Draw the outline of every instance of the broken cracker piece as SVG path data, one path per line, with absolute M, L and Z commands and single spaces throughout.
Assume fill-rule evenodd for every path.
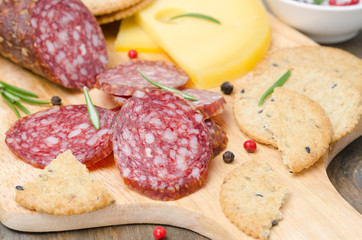
M 270 166 L 266 161 L 259 159 L 255 159 L 241 164 L 241 166 L 231 171 L 225 178 L 220 190 L 220 203 L 223 211 L 227 218 L 241 230 L 252 237 L 262 239 L 268 239 L 271 227 L 277 225 L 282 218 L 282 214 L 280 209 L 287 196 L 288 190 L 286 186 L 280 183 Z
M 57 215 L 69 215 L 87 213 L 110 205 L 115 200 L 107 191 L 103 183 L 91 177 L 88 170 L 85 165 L 81 163 L 75 158 L 70 150 L 68 150 L 61 154 L 46 167 L 42 171 L 38 176 L 34 182 L 28 182 L 21 186 L 16 186 L 16 192 L 15 201 L 26 208 L 40 212 Z
M 268 129 L 274 133 L 274 137 L 277 143 L 277 147 L 282 153 L 283 162 L 288 166 L 291 171 L 295 172 L 299 172 L 311 166 L 323 156 L 327 151 L 333 135 L 332 125 L 324 110 L 319 104 L 303 94 L 287 89 L 278 87 L 274 89 L 274 93 L 272 94 L 268 104 L 264 111 L 266 118 Z

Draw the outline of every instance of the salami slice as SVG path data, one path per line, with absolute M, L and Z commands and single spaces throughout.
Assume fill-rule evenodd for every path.
M 224 104 L 226 104 L 226 102 L 224 98 L 220 93 L 212 91 L 196 89 L 184 89 L 182 91 L 197 98 L 199 100 L 197 101 L 192 101 L 192 102 L 197 108 L 199 110 L 203 113 L 204 117 L 207 118 L 218 115 L 219 114 L 223 112 L 224 108 Z
M 208 168 L 212 153 L 209 132 L 204 122 L 203 116 L 187 101 L 175 94 L 158 89 L 154 90 L 136 91 L 131 99 L 125 103 L 116 118 L 113 142 L 114 155 L 125 183 L 138 192 L 153 199 L 164 200 L 175 200 L 195 192 L 204 185 L 208 174 Z
M 130 97 L 117 96 L 113 95 L 112 97 L 113 101 L 119 105 L 119 106 L 123 106 L 123 105 L 126 101 L 130 99 Z
M 117 113 L 119 112 L 119 108 L 112 110 L 96 107 L 100 117 L 101 128 L 96 130 L 90 121 L 86 105 L 70 105 L 66 106 L 56 107 L 30 115 L 19 120 L 6 132 L 6 143 L 13 153 L 21 158 L 25 161 L 37 167 L 42 168 L 46 166 L 59 154 L 69 149 L 80 162 L 90 166 L 109 155 L 112 151 L 113 122 Z
M 171 62 L 159 61 L 133 60 L 135 61 L 129 61 L 123 64 L 117 66 L 102 73 L 97 76 L 97 80 L 95 87 L 106 93 L 121 96 L 132 96 L 135 90 L 147 88 L 156 88 L 156 87 L 143 78 L 137 70 L 139 69 L 148 77 L 154 81 L 167 86 L 175 88 L 181 88 L 185 86 L 189 79 L 188 75 L 181 69 L 177 67 Z
M 2 55 L 44 77 L 68 88 L 82 88 L 83 86 L 92 87 L 96 80 L 96 75 L 103 71 L 108 62 L 108 58 L 106 50 L 105 41 L 100 28 L 93 16 L 80 0 L 69 0 L 65 1 L 57 0 L 24 0 L 20 1 L 0 1 L 0 51 Z
M 215 157 L 221 152 L 225 150 L 228 142 L 228 140 L 227 136 L 225 132 L 220 125 L 213 120 L 211 119 L 206 119 L 205 122 L 209 130 L 212 148 L 213 152 L 213 156 Z

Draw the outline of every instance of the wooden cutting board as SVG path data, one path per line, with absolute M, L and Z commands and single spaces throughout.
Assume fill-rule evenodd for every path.
M 123 182 L 114 162 L 113 155 L 90 169 L 92 175 L 104 182 L 116 201 L 115 205 L 87 214 L 68 216 L 56 216 L 38 213 L 26 210 L 14 202 L 15 186 L 31 180 L 39 174 L 40 170 L 20 160 L 11 153 L 3 140 L 6 132 L 10 125 L 16 121 L 16 117 L 4 101 L 0 101 L 0 132 L 1 136 L 0 147 L 0 221 L 6 226 L 16 230 L 36 232 L 58 231 L 124 224 L 137 223 L 152 223 L 172 225 L 192 230 L 212 239 L 252 239 L 243 233 L 228 220 L 224 215 L 219 204 L 219 191 L 225 175 L 243 162 L 253 158 L 264 159 L 269 162 L 282 181 L 286 183 L 290 190 L 290 197 L 282 209 L 284 219 L 271 231 L 271 239 L 358 239 L 362 234 L 362 216 L 340 196 L 328 179 L 326 172 L 326 168 L 331 159 L 349 143 L 362 134 L 362 123 L 350 134 L 331 146 L 327 155 L 310 168 L 298 174 L 291 174 L 282 162 L 280 152 L 258 143 L 258 150 L 252 154 L 246 152 L 242 145 L 247 138 L 238 128 L 234 120 L 232 112 L 232 96 L 226 96 L 227 104 L 224 113 L 216 117 L 216 121 L 223 125 L 227 132 L 229 140 L 227 149 L 235 153 L 236 157 L 232 164 L 224 164 L 221 154 L 213 159 L 209 171 L 209 175 L 206 185 L 199 191 L 185 198 L 175 201 L 164 202 L 151 200 L 127 188 Z M 21 68 L 5 59 L 0 58 L 0 79 L 38 93 L 41 99 L 48 99 L 52 96 L 57 95 L 61 97 L 64 105 L 84 103 L 82 92 L 68 90 L 41 78 Z M 305 45 L 317 45 L 314 42 L 271 17 L 272 35 L 272 51 L 279 48 Z M 129 60 L 126 54 L 113 51 L 113 43 L 119 25 L 111 24 L 104 27 L 112 66 Z M 90 92 L 94 104 L 109 108 L 115 106 L 109 96 L 93 88 Z M 161 59 L 170 60 L 166 55 L 139 54 L 140 59 Z M 48 107 L 27 105 L 32 113 Z M 241 87 L 237 79 L 233 84 L 237 87 Z

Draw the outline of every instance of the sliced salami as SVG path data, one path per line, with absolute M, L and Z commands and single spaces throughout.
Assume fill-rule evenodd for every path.
M 82 88 L 83 86 L 92 87 L 96 80 L 96 75 L 103 72 L 108 62 L 105 41 L 100 28 L 93 16 L 80 0 L 69 0 L 65 1 L 57 0 L 24 0 L 20 1 L 0 1 L 0 51 L 2 55 L 46 78 L 68 88 Z
M 196 89 L 184 89 L 182 91 L 197 98 L 199 100 L 197 101 L 192 101 L 192 102 L 197 108 L 199 110 L 203 113 L 204 117 L 207 118 L 218 115 L 219 114 L 224 111 L 224 104 L 226 104 L 226 100 L 224 98 L 220 93 L 212 91 Z
M 159 61 L 133 60 L 117 66 L 106 71 L 98 75 L 95 87 L 106 93 L 121 96 L 132 96 L 135 90 L 147 88 L 156 88 L 156 87 L 143 78 L 137 70 L 140 69 L 142 73 L 154 81 L 167 86 L 175 88 L 181 88 L 185 86 L 189 79 L 188 75 L 181 69 L 177 67 L 171 62 Z
M 126 101 L 130 99 L 130 97 L 117 96 L 113 95 L 112 96 L 113 101 L 119 105 L 119 106 L 123 106 L 123 105 Z
M 213 156 L 215 157 L 221 152 L 226 149 L 227 143 L 228 143 L 228 139 L 226 133 L 218 123 L 211 119 L 206 119 L 205 122 L 209 130 L 212 148 L 213 152 Z
M 138 192 L 153 199 L 164 200 L 176 200 L 194 192 L 203 186 L 208 174 L 208 168 L 212 153 L 209 132 L 203 117 L 192 104 L 175 94 L 161 90 L 150 90 L 136 91 L 131 99 L 125 103 L 116 118 L 113 142 L 114 155 L 125 183 Z
M 90 121 L 86 105 L 68 105 L 66 106 L 56 107 L 30 115 L 19 120 L 7 131 L 5 142 L 14 154 L 36 167 L 43 168 L 49 164 L 57 155 L 69 149 L 80 162 L 90 166 L 109 155 L 112 151 L 113 122 L 117 113 L 119 112 L 119 108 L 112 110 L 96 107 L 100 117 L 101 128 L 96 130 Z

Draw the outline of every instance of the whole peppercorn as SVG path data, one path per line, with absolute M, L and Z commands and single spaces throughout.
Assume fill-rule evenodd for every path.
M 233 161 L 235 157 L 235 156 L 231 151 L 227 151 L 225 152 L 224 152 L 223 156 L 223 160 L 225 163 L 229 163 L 233 162 Z
M 221 86 L 221 90 L 224 94 L 229 95 L 232 93 L 233 89 L 233 85 L 232 85 L 228 82 L 224 82 Z
M 51 99 L 51 101 L 52 105 L 56 105 L 60 106 L 61 104 L 61 98 L 58 96 L 53 96 Z

